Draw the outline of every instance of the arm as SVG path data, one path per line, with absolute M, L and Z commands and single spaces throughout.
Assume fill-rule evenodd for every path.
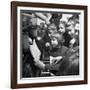
M 35 13 L 36 16 L 45 21 L 46 24 L 49 24 L 51 22 L 49 21 L 51 17 L 50 13 L 49 15 L 48 13 L 46 17 L 43 13 Z
M 45 68 L 45 64 L 41 61 L 40 62 L 40 57 L 41 53 L 34 39 L 33 41 L 33 45 L 30 45 L 30 50 L 32 55 L 34 59 L 35 65 L 41 69 L 44 69 Z

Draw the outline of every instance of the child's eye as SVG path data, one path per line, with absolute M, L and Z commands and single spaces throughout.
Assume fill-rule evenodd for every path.
M 63 29 L 63 27 L 60 27 L 60 29 Z

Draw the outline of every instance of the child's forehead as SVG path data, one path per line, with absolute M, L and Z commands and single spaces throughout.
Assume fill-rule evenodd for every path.
M 65 26 L 65 24 L 63 23 L 59 23 L 59 26 Z
M 48 29 L 56 29 L 57 28 L 55 24 L 50 24 L 48 27 Z

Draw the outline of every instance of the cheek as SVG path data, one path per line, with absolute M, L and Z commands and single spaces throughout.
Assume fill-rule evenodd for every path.
M 51 40 L 51 44 L 55 46 L 58 45 L 58 41 L 56 40 Z
M 65 32 L 65 29 L 63 27 L 62 32 Z
M 72 29 L 71 34 L 75 34 L 75 31 L 73 30 Z
M 51 37 L 51 34 L 48 34 L 49 37 Z

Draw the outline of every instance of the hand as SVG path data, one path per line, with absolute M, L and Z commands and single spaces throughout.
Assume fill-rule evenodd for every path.
M 35 61 L 35 65 L 42 70 L 46 69 L 45 68 L 45 64 L 41 61 L 39 59 L 36 63 Z
M 45 21 L 45 22 L 47 25 L 51 23 L 50 22 L 47 18 Z
M 50 45 L 50 43 L 48 42 L 44 45 L 47 47 L 51 46 Z
M 62 56 L 58 56 L 56 57 L 50 56 L 50 64 L 57 64 L 63 57 Z

